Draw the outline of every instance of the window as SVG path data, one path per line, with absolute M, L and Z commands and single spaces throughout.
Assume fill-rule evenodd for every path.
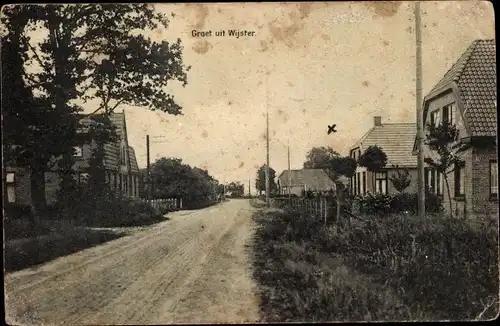
M 449 123 L 450 125 L 454 124 L 455 105 L 454 103 L 448 105 L 443 107 L 443 121 L 445 121 Z
M 387 182 L 388 178 L 387 176 L 387 172 L 379 172 L 375 174 L 375 193 L 378 193 L 387 194 Z
M 436 170 L 432 168 L 426 168 L 425 177 L 425 185 L 427 190 L 431 193 L 439 195 L 442 195 L 444 190 L 444 178 L 441 173 L 440 173 Z
M 360 194 L 361 194 L 361 174 L 359 171 L 357 174 L 357 193 Z
M 496 160 L 492 160 L 491 162 L 490 160 L 490 197 L 497 198 L 498 196 L 498 165 Z
M 16 202 L 15 183 L 15 174 L 13 173 L 7 173 L 6 178 L 7 195 L 7 199 L 9 203 L 13 203 Z
M 83 146 L 75 146 L 74 145 L 73 150 L 74 148 L 73 157 L 83 157 Z
M 439 125 L 440 123 L 440 110 L 438 109 L 439 110 L 435 110 L 430 113 L 430 117 L 431 121 L 430 120 L 431 125 L 435 126 L 435 127 Z
M 366 172 L 362 172 L 362 176 L 363 180 L 362 178 L 363 182 L 362 180 L 363 187 L 362 192 L 363 190 L 363 195 L 367 194 L 366 193 Z
M 465 162 L 461 162 L 460 164 L 459 162 L 455 168 L 455 197 L 463 197 L 465 194 Z

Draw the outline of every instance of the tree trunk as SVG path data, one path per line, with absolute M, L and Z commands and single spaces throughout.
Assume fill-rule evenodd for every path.
M 453 213 L 452 202 L 450 190 L 449 185 L 448 178 L 446 174 L 444 173 L 442 174 L 445 180 L 446 185 L 447 189 L 448 199 L 450 211 L 450 218 L 453 218 Z
M 30 170 L 30 177 L 31 199 L 32 221 L 35 225 L 38 224 L 42 214 L 45 212 L 47 204 L 46 204 L 45 181 L 45 171 L 38 167 L 32 166 Z

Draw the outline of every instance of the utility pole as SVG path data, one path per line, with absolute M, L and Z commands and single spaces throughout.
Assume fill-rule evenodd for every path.
M 288 188 L 287 186 L 288 192 L 289 203 L 291 206 L 291 176 L 290 151 L 289 140 L 288 143 Z
M 249 198 L 251 198 L 251 177 L 249 172 L 248 188 L 249 194 Z
M 424 141 L 423 137 L 424 135 L 423 116 L 422 107 L 422 48 L 421 31 L 422 28 L 421 23 L 421 18 L 420 1 L 415 1 L 415 24 L 416 46 L 416 102 L 417 124 L 418 155 L 418 176 L 417 180 L 418 194 L 418 214 L 420 219 L 425 219 L 425 186 L 424 182 L 425 178 L 424 163 L 424 155 L 423 151 Z
M 147 171 L 148 189 L 148 199 L 151 200 L 152 190 L 152 181 L 150 169 L 150 142 L 149 135 L 146 135 L 146 139 L 147 155 Z
M 268 81 L 269 73 L 267 70 L 266 77 L 266 157 L 267 155 L 266 161 L 265 176 L 266 198 L 266 204 L 269 209 L 270 206 L 270 200 L 269 195 L 270 189 L 269 160 L 269 123 L 268 92 Z

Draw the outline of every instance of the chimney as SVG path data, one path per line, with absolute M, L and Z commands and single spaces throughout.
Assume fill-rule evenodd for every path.
M 374 119 L 374 126 L 381 126 L 382 124 L 382 120 L 380 119 L 383 119 L 379 116 L 375 116 Z

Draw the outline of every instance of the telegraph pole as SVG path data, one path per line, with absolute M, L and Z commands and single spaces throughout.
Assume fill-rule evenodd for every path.
M 251 198 L 251 177 L 249 172 L 248 188 L 249 192 L 249 198 Z
M 289 140 L 288 143 L 288 192 L 289 202 L 291 206 L 291 174 L 290 157 L 290 151 Z
M 267 155 L 266 161 L 265 176 L 266 198 L 266 204 L 269 209 L 270 205 L 270 201 L 269 197 L 270 187 L 270 182 L 269 177 L 270 179 L 269 170 L 269 120 L 268 99 L 268 90 L 266 87 L 266 157 Z M 266 75 L 266 86 L 268 86 L 268 75 Z
M 424 155 L 423 151 L 424 141 L 423 137 L 424 133 L 422 103 L 422 60 L 421 19 L 420 0 L 415 3 L 415 24 L 416 46 L 416 102 L 417 124 L 418 155 L 418 176 L 417 180 L 418 194 L 418 214 L 420 219 L 425 219 L 425 186 L 424 182 L 425 178 L 424 163 Z
M 146 135 L 146 139 L 147 155 L 147 171 L 148 189 L 148 199 L 151 200 L 152 190 L 152 181 L 150 169 L 150 140 L 149 135 Z

